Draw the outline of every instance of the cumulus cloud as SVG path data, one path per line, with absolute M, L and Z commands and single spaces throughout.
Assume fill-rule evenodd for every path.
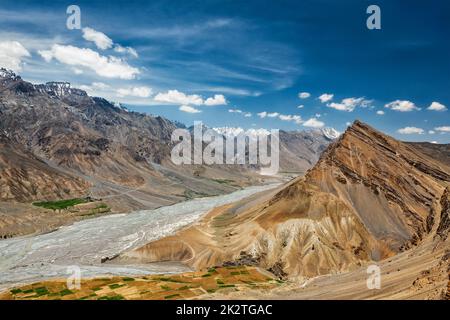
M 318 99 L 323 103 L 325 103 L 332 100 L 334 96 L 334 94 L 327 94 L 325 93 L 318 97 Z
M 409 112 L 415 110 L 420 110 L 413 102 L 405 100 L 395 100 L 385 105 L 385 107 L 396 111 L 405 112 Z
M 118 44 L 116 44 L 114 48 L 114 51 L 120 53 L 125 54 L 123 53 L 129 54 L 134 57 L 136 58 L 140 57 L 139 56 L 137 52 L 134 48 L 130 47 L 125 47 Z
M 280 120 L 285 121 L 292 121 L 298 124 L 301 124 L 302 122 L 302 120 L 300 116 L 298 115 L 286 115 L 280 114 L 279 117 Z
M 432 102 L 430 106 L 426 109 L 428 110 L 437 111 L 446 111 L 447 109 L 448 108 L 444 105 L 438 102 Z
M 151 88 L 144 86 L 140 86 L 142 87 L 137 87 L 121 88 L 117 90 L 117 94 L 119 97 L 123 97 L 128 96 L 142 98 L 148 98 L 152 94 L 152 90 Z
M 101 55 L 97 52 L 87 48 L 80 48 L 69 45 L 62 45 L 54 44 L 50 50 L 42 50 L 37 52 L 48 62 L 52 61 L 54 59 L 64 64 L 76 67 L 74 66 L 84 67 L 92 70 L 100 76 L 108 78 L 118 78 L 128 80 L 133 79 L 140 73 L 139 69 L 131 66 L 125 61 L 119 58 L 111 56 L 107 57 Z
M 445 132 L 450 132 L 450 126 L 443 126 L 434 128 L 437 132 L 438 131 L 442 133 Z
M 184 93 L 177 90 L 169 90 L 165 93 L 159 93 L 155 96 L 154 101 L 161 102 L 171 104 L 194 105 L 198 106 L 202 105 L 211 106 L 222 105 L 226 105 L 227 103 L 226 99 L 223 95 L 219 94 L 214 95 L 214 97 L 211 97 L 204 100 L 202 96 L 194 94 L 192 95 L 188 95 Z
M 28 51 L 20 42 L 16 41 L 5 41 L 0 43 L 0 66 L 10 69 L 17 72 L 22 70 L 23 61 L 21 60 L 25 57 L 30 57 L 30 53 Z
M 228 112 L 233 113 L 242 113 L 242 110 L 236 109 L 229 109 Z
M 100 95 L 104 94 L 104 91 L 109 89 L 111 88 L 109 85 L 102 82 L 94 82 L 90 85 L 83 85 L 79 86 L 80 89 L 85 91 L 90 95 Z
M 372 102 L 371 100 L 367 100 L 362 97 L 358 98 L 350 97 L 352 98 L 347 98 L 343 99 L 340 103 L 334 103 L 334 102 L 327 104 L 328 107 L 341 111 L 343 111 L 352 112 L 357 106 L 366 107 Z
M 379 110 L 375 113 L 378 115 L 383 115 L 386 113 L 384 111 L 380 110 Z
M 202 97 L 198 95 L 187 95 L 177 90 L 170 90 L 165 93 L 159 93 L 155 96 L 154 100 L 158 102 L 161 102 L 171 104 L 194 105 L 202 105 L 204 101 Z
M 429 130 L 428 133 L 431 134 L 435 134 L 435 131 L 433 130 Z
M 83 34 L 83 38 L 88 41 L 94 42 L 97 47 L 98 48 L 102 50 L 110 49 L 113 45 L 113 40 L 103 33 L 88 27 L 86 27 L 82 29 Z
M 300 105 L 296 107 L 299 109 L 303 109 L 304 107 L 304 105 Z
M 265 117 L 272 118 L 278 118 L 283 121 L 292 121 L 298 124 L 302 124 L 302 120 L 300 116 L 298 115 L 290 115 L 280 114 L 277 112 L 267 113 L 269 112 L 264 111 L 256 114 L 261 118 L 267 118 Z
M 424 130 L 420 128 L 414 127 L 404 127 L 406 128 L 402 128 L 396 131 L 399 133 L 402 134 L 424 134 Z
M 320 128 L 324 127 L 325 123 L 315 118 L 311 118 L 309 119 L 303 123 L 303 126 L 307 127 L 316 128 Z
M 200 113 L 201 111 L 193 107 L 187 105 L 183 105 L 179 107 L 179 110 L 184 112 L 191 113 Z
M 208 106 L 225 105 L 227 104 L 227 102 L 224 96 L 220 94 L 217 94 L 213 97 L 207 98 L 204 102 L 205 105 Z
M 261 118 L 263 118 L 267 117 L 267 112 L 265 111 L 261 112 L 256 114 Z
M 298 94 L 299 98 L 301 99 L 305 99 L 310 97 L 311 95 L 310 93 L 306 92 L 302 92 Z

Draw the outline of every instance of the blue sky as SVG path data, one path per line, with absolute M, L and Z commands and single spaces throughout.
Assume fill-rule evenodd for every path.
M 93 94 L 126 104 L 130 109 L 159 115 L 191 125 L 197 119 L 212 127 L 227 126 L 250 128 L 275 128 L 297 130 L 327 126 L 343 131 L 349 122 L 358 119 L 402 140 L 450 143 L 450 40 L 450 3 L 446 1 L 281 1 L 96 1 L 16 1 L 2 0 L 0 4 L 0 64 L 14 69 L 31 82 L 67 81 Z M 366 9 L 371 3 L 381 7 L 381 30 L 368 30 L 366 26 Z M 81 8 L 81 30 L 68 30 L 66 9 L 73 3 Z

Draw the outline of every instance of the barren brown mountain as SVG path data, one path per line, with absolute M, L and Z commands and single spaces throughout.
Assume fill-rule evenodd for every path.
M 259 169 L 250 167 L 218 165 L 212 166 L 174 165 L 170 160 L 170 152 L 172 148 L 171 135 L 174 129 L 185 126 L 160 117 L 129 111 L 121 105 L 111 103 L 101 98 L 91 97 L 83 90 L 72 88 L 68 82 L 52 82 L 37 85 L 27 82 L 11 71 L 0 69 L 0 130 L 2 141 L 0 172 L 2 188 L 0 192 L 0 236 L 16 235 L 32 231 L 47 231 L 54 212 L 44 212 L 30 204 L 34 201 L 50 201 L 85 196 L 101 199 L 111 208 L 111 212 L 125 212 L 141 209 L 150 209 L 197 197 L 217 195 L 234 191 L 242 187 L 267 182 L 274 178 L 259 176 Z M 321 131 L 284 133 L 281 145 L 283 150 L 281 160 L 283 171 L 302 173 L 311 167 L 317 160 L 320 154 L 333 139 Z M 23 218 L 31 223 L 36 220 L 37 225 L 29 229 L 19 230 Z M 13 233 L 3 228 L 6 219 L 9 227 L 17 222 Z M 67 215 L 61 217 L 56 225 L 73 220 Z M 45 218 L 46 223 L 37 223 L 36 214 Z
M 122 255 L 118 260 L 129 262 L 180 261 L 195 268 L 202 268 L 215 265 L 251 264 L 260 266 L 282 277 L 297 278 L 309 277 L 353 270 L 370 262 L 384 260 L 423 243 L 427 239 L 437 239 L 437 245 L 442 242 L 449 230 L 448 219 L 448 191 L 445 191 L 450 182 L 450 168 L 444 163 L 420 151 L 413 145 L 401 142 L 379 132 L 364 123 L 356 121 L 343 135 L 324 152 L 319 161 L 305 176 L 297 178 L 275 191 L 265 193 L 213 211 L 200 222 L 172 236 L 152 243 Z

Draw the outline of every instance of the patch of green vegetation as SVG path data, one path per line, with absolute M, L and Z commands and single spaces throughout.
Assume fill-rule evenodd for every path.
M 85 203 L 88 201 L 85 199 L 78 198 L 74 198 L 74 199 L 61 200 L 57 201 L 39 202 L 34 202 L 33 205 L 35 206 L 42 207 L 46 209 L 57 210 L 61 210 L 66 209 L 70 207 L 72 207 L 78 204 Z
M 209 277 L 212 275 L 209 273 L 205 274 L 204 274 L 201 276 L 202 278 Z
M 59 292 L 60 296 L 64 296 L 66 295 L 73 294 L 73 293 L 72 291 L 68 289 L 63 289 L 65 290 L 62 290 Z
M 22 290 L 20 289 L 14 289 L 10 290 L 10 293 L 13 294 L 17 294 L 22 292 Z
M 92 290 L 94 291 L 98 291 L 102 289 L 99 287 L 94 288 Z
M 224 184 L 231 185 L 235 182 L 234 180 L 226 179 L 214 179 L 212 180 L 220 184 Z
M 49 294 L 49 292 L 47 288 L 45 287 L 41 287 L 34 289 L 34 290 L 38 297 L 39 296 L 45 295 Z
M 25 294 L 34 292 L 34 290 L 33 289 L 29 289 L 22 292 Z
M 163 298 L 167 299 L 171 299 L 175 297 L 179 297 L 181 295 L 177 294 L 171 294 L 173 295 L 169 295 Z
M 208 294 L 209 293 L 213 293 L 216 292 L 216 289 L 207 289 Z
M 225 284 L 223 285 L 219 285 L 219 288 L 228 288 L 235 287 L 235 285 L 233 284 Z
M 107 296 L 99 298 L 98 300 L 124 300 L 124 297 L 121 295 L 117 295 L 115 296 Z
M 190 287 L 188 286 L 184 286 L 179 288 L 176 290 L 181 290 L 179 291 L 190 289 Z
M 216 268 L 209 268 L 208 271 L 209 273 L 213 273 L 216 272 Z
M 189 200 L 190 199 L 206 197 L 207 197 L 211 196 L 205 193 L 196 192 L 191 190 L 185 190 L 184 195 L 185 198 Z
M 218 279 L 216 281 L 217 284 L 221 285 L 225 284 L 224 283 L 222 280 Z
M 109 285 L 110 290 L 111 289 L 115 289 L 125 286 L 124 284 L 120 285 L 122 284 L 118 284 L 117 283 Z
M 239 275 L 242 273 L 238 271 L 236 272 L 232 272 L 229 274 L 234 275 Z
M 121 279 L 125 282 L 128 282 L 135 281 L 135 279 L 130 277 L 125 277 Z
M 157 280 L 167 282 L 182 283 L 186 283 L 186 282 L 179 280 L 174 279 L 165 277 L 158 277 L 160 278 L 155 278 L 155 280 Z
M 161 287 L 162 289 L 167 291 L 172 290 L 169 286 L 161 285 Z

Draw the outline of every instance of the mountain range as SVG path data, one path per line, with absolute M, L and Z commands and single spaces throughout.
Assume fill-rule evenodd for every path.
M 121 105 L 101 98 L 89 96 L 85 91 L 71 87 L 68 82 L 49 82 L 45 84 L 31 84 L 11 71 L 0 68 L 0 142 L 2 146 L 0 153 L 0 210 L 0 235 L 9 236 L 22 233 L 43 231 L 43 227 L 73 221 L 66 215 L 60 215 L 58 223 L 50 221 L 48 213 L 30 205 L 35 201 L 46 201 L 85 197 L 101 199 L 115 212 L 126 212 L 139 209 L 148 209 L 171 204 L 194 197 L 216 195 L 231 192 L 242 187 L 280 179 L 261 176 L 256 168 L 247 166 L 205 165 L 195 166 L 191 165 L 175 166 L 170 159 L 170 152 L 173 146 L 171 135 L 174 130 L 185 125 L 156 116 L 130 111 Z M 302 174 L 312 167 L 328 144 L 336 138 L 334 130 L 329 129 L 301 132 L 280 132 L 281 172 L 289 174 Z M 11 232 L 6 232 L 25 217 L 31 226 Z M 227 133 L 216 129 L 221 135 Z M 43 223 L 34 224 L 42 218 Z
M 270 271 L 281 278 L 298 279 L 312 279 L 316 277 L 354 271 L 363 266 L 399 259 L 408 273 L 406 286 L 411 287 L 413 280 L 422 281 L 417 269 L 430 267 L 441 279 L 432 286 L 433 290 L 444 283 L 446 287 L 449 248 L 448 235 L 450 228 L 449 218 L 450 170 L 446 156 L 449 147 L 406 143 L 398 141 L 359 121 L 355 121 L 344 133 L 323 152 L 318 162 L 303 176 L 297 177 L 274 191 L 266 192 L 214 210 L 200 222 L 174 235 L 148 244 L 142 247 L 122 254 L 117 261 L 133 262 L 180 261 L 196 269 L 202 269 L 213 266 L 255 265 Z M 404 255 L 422 257 L 423 261 L 409 264 Z M 351 290 L 345 293 L 351 296 Z

